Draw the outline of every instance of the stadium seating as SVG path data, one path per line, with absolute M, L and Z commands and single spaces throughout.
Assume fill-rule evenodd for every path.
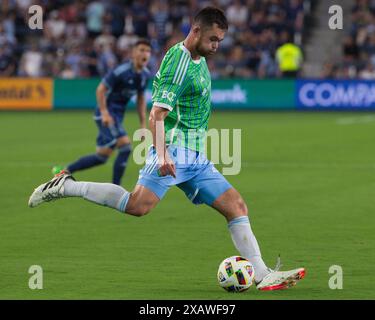
M 353 0 L 353 4 L 350 17 L 350 23 L 348 27 L 345 27 L 345 35 L 341 50 L 342 50 L 342 59 L 339 61 L 329 61 L 324 67 L 323 78 L 350 79 L 358 78 L 360 79 L 371 80 L 375 79 L 375 2 L 368 0 Z
M 207 1 L 187 0 L 169 1 L 165 0 L 153 1 L 148 0 L 130 1 L 112 0 L 108 1 L 74 0 L 47 0 L 31 1 L 5 0 L 0 2 L 0 76 L 14 76 L 37 77 L 45 76 L 65 78 L 90 77 L 101 76 L 119 62 L 128 57 L 131 44 L 139 37 L 151 38 L 154 52 L 150 66 L 154 74 L 165 51 L 177 41 L 182 40 L 189 31 L 190 17 L 203 6 L 216 5 L 225 11 L 230 23 L 230 28 L 217 58 L 209 62 L 213 78 L 226 77 L 252 78 L 275 77 L 278 73 L 274 52 L 281 43 L 282 34 L 286 32 L 294 36 L 295 41 L 301 46 L 304 29 L 304 20 L 310 0 L 225 0 Z M 44 9 L 44 30 L 30 30 L 27 25 L 28 11 L 29 6 L 38 2 Z

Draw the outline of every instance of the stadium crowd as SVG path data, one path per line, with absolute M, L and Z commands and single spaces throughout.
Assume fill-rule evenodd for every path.
M 328 78 L 346 79 L 357 78 L 369 80 L 375 79 L 375 0 L 355 0 L 352 8 L 350 28 L 348 34 L 346 34 L 342 48 L 343 60 L 337 63 L 332 62 L 325 65 L 323 73 L 323 77 Z
M 37 77 L 47 76 L 65 78 L 88 77 L 102 76 L 118 63 L 129 57 L 131 46 L 139 36 L 151 39 L 153 50 L 153 57 L 150 63 L 151 72 L 155 73 L 166 50 L 175 43 L 182 40 L 188 34 L 190 23 L 190 17 L 201 8 L 208 5 L 218 6 L 225 11 L 230 24 L 230 28 L 218 54 L 209 63 L 213 78 L 224 77 L 262 78 L 279 76 L 279 72 L 275 56 L 276 49 L 289 38 L 300 44 L 304 26 L 305 10 L 304 6 L 310 0 L 218 0 L 214 1 L 194 0 L 139 0 L 135 1 L 117 0 L 0 0 L 0 76 L 14 76 Z M 363 21 L 368 16 L 363 13 L 364 9 L 360 6 L 355 20 L 357 40 L 362 38 L 362 50 L 355 54 L 375 51 L 374 18 L 371 14 L 372 27 L 362 31 Z M 35 3 L 43 7 L 44 23 L 42 30 L 32 30 L 28 27 L 29 7 Z M 365 31 L 367 36 L 361 35 Z

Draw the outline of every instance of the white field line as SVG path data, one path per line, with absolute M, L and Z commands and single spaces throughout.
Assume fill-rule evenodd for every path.
M 368 123 L 375 122 L 375 115 L 364 115 L 366 116 L 347 117 L 342 118 L 338 118 L 336 121 L 337 124 L 342 125 L 362 124 Z

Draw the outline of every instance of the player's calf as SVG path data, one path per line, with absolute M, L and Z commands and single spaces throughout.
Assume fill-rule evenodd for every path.
M 262 258 L 259 246 L 255 236 L 251 228 L 248 216 L 248 210 L 246 204 L 237 190 L 231 188 L 224 193 L 217 199 L 216 199 L 212 205 L 218 211 L 225 216 L 228 222 L 228 227 L 233 243 L 242 256 L 246 257 L 253 264 L 255 271 L 255 280 L 260 281 L 270 272 L 267 267 Z
M 108 159 L 110 154 L 109 154 L 102 152 L 98 151 L 94 154 L 93 154 L 82 157 L 76 161 L 68 165 L 66 169 L 71 173 L 82 170 L 94 167 L 95 166 L 101 165 L 106 163 Z
M 115 184 L 119 185 L 121 184 L 121 180 L 124 174 L 131 151 L 131 144 L 126 144 L 118 147 L 118 152 L 113 168 L 113 178 L 112 182 Z

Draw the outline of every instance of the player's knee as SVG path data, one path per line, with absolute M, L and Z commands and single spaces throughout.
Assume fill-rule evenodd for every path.
M 126 213 L 127 213 L 134 216 L 141 217 L 147 214 L 154 208 L 158 201 L 149 196 L 143 192 L 142 193 L 142 189 L 138 186 L 130 195 L 129 200 L 126 207 Z
M 147 214 L 151 211 L 151 208 L 143 205 L 144 206 L 139 206 L 132 208 L 126 208 L 126 212 L 134 216 L 139 217 L 145 216 Z
M 137 217 L 141 217 L 147 214 L 151 211 L 152 207 L 152 206 L 145 203 L 135 195 L 131 194 L 128 204 L 126 207 L 126 213 Z
M 106 155 L 97 153 L 96 156 L 100 162 L 102 164 L 106 163 L 109 158 L 110 155 Z
M 112 155 L 113 151 L 113 149 L 109 148 L 104 148 L 100 149 L 97 149 L 97 151 L 96 153 L 98 157 L 102 158 L 103 162 L 103 163 L 107 161 L 110 156 Z
M 130 143 L 129 144 L 125 144 L 118 146 L 118 150 L 119 154 L 122 154 L 127 156 L 131 153 L 132 149 L 132 147 Z
M 141 217 L 147 215 L 151 210 L 151 208 L 146 206 L 143 206 L 139 208 L 138 211 L 138 217 Z
M 236 204 L 237 210 L 237 214 L 240 216 L 247 216 L 248 214 L 248 210 L 247 206 L 245 202 L 241 197 L 240 199 L 238 199 Z

